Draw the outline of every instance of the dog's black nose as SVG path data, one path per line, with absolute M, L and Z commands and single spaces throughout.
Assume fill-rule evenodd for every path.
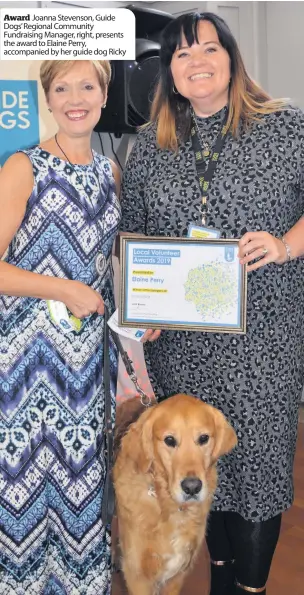
M 193 496 L 197 494 L 201 491 L 202 487 L 202 482 L 199 478 L 195 477 L 189 477 L 182 480 L 181 485 L 183 491 L 186 495 Z

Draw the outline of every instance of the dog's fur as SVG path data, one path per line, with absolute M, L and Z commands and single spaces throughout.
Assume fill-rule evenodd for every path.
M 122 437 L 113 472 L 115 485 L 120 545 L 122 553 L 122 567 L 130 595 L 178 595 L 187 574 L 199 550 L 205 534 L 206 522 L 217 480 L 216 461 L 222 455 L 230 451 L 237 443 L 236 434 L 221 412 L 193 397 L 179 394 L 149 408 L 142 413 L 138 402 L 131 405 L 131 413 L 128 418 L 132 423 L 126 432 L 126 423 L 118 435 Z M 202 487 L 198 494 L 186 494 L 181 485 L 186 478 L 201 479 Z M 176 445 L 168 444 L 164 441 L 168 436 L 176 441 Z

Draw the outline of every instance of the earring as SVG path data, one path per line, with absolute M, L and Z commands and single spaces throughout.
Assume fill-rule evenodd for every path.
M 174 83 L 173 86 L 173 93 L 177 95 L 180 93 L 176 90 Z
M 102 107 L 102 109 L 106 108 L 106 102 Z
M 49 107 L 48 110 L 51 114 L 52 112 L 52 111 Z

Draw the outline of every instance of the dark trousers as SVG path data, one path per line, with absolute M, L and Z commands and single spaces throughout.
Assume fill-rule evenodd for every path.
M 263 522 L 245 521 L 239 514 L 232 512 L 212 512 L 209 517 L 206 538 L 211 560 L 211 573 L 211 588 L 210 595 L 240 595 L 250 591 L 243 588 L 244 586 L 256 590 L 262 595 L 266 595 L 266 585 L 273 556 L 279 536 L 281 523 L 281 514 Z M 221 562 L 225 564 L 215 564 Z

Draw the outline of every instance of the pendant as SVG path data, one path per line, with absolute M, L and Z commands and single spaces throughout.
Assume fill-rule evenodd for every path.
M 95 264 L 97 274 L 101 276 L 105 272 L 107 265 L 107 260 L 105 256 L 102 252 L 98 252 L 96 257 Z
M 204 149 L 203 154 L 204 157 L 208 157 L 210 153 L 209 149 L 205 148 L 207 149 Z

